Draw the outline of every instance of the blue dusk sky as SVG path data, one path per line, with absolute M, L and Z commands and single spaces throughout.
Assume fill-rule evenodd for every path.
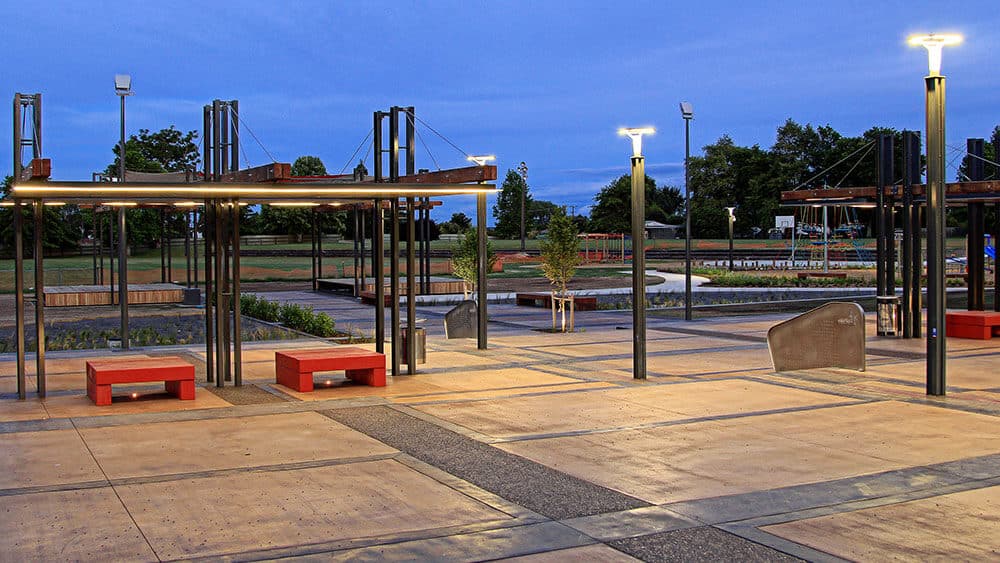
M 43 155 L 52 158 L 54 178 L 86 180 L 113 160 L 119 116 L 112 75 L 131 73 L 135 95 L 128 99 L 127 129 L 201 129 L 202 106 L 214 99 L 240 99 L 245 156 L 251 166 L 309 155 L 320 156 L 331 174 L 353 167 L 350 157 L 371 127 L 373 111 L 396 105 L 414 105 L 418 116 L 468 154 L 497 154 L 500 178 L 525 160 L 532 194 L 585 212 L 600 188 L 628 170 L 629 143 L 615 134 L 620 126 L 654 125 L 658 133 L 646 141 L 647 173 L 666 185 L 683 185 L 683 125 L 677 102 L 690 100 L 697 114 L 692 124 L 692 153 L 726 134 L 742 145 L 771 146 L 776 128 L 788 118 L 816 125 L 829 124 L 845 135 L 857 135 L 873 125 L 924 130 L 923 77 L 927 72 L 925 51 L 905 45 L 907 35 L 917 32 L 961 32 L 966 43 L 945 50 L 943 72 L 948 78 L 948 145 L 963 148 L 966 136 L 987 136 L 1000 121 L 999 18 L 995 3 L 972 1 L 811 1 L 623 2 L 476 1 L 286 2 L 244 0 L 239 2 L 5 2 L 0 11 L 5 22 L 5 70 L 0 76 L 0 92 L 43 93 Z M 465 156 L 422 125 L 417 127 L 429 151 L 418 141 L 417 167 L 434 169 L 466 166 Z M 473 198 L 450 197 L 435 219 L 444 221 L 455 211 L 474 213 Z M 11 131 L 10 112 L 3 112 L 2 130 Z

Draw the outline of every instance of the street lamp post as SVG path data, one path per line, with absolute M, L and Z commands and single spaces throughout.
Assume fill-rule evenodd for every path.
M 656 131 L 650 127 L 644 128 L 624 128 L 619 130 L 619 134 L 630 138 L 632 143 L 631 176 L 632 216 L 631 220 L 632 234 L 632 299 L 633 321 L 633 379 L 646 379 L 646 360 L 645 269 L 644 243 L 645 217 L 645 186 L 644 157 L 642 153 L 642 136 L 652 134 Z
M 944 274 L 945 226 L 945 77 L 940 74 L 942 50 L 944 46 L 955 45 L 961 42 L 961 35 L 929 35 L 909 37 L 909 45 L 926 47 L 928 54 L 929 72 L 925 79 L 926 94 L 927 164 L 927 175 L 928 277 L 926 394 L 940 396 L 945 395 L 946 387 L 945 278 Z
M 685 122 L 685 158 L 684 162 L 685 174 L 685 321 L 692 321 L 692 298 L 691 235 L 690 187 L 689 163 L 690 155 L 690 122 L 693 117 L 693 105 L 689 102 L 680 102 L 681 115 Z
M 127 249 L 126 226 L 126 206 L 119 206 L 118 213 L 119 289 L 120 320 L 121 330 L 121 343 L 122 349 L 129 349 L 129 332 L 127 286 Z M 119 157 L 119 182 L 125 182 L 125 167 L 126 151 L 125 128 L 125 97 L 132 95 L 130 75 L 119 75 L 115 74 L 115 92 L 120 98 L 120 134 Z
M 518 167 L 517 170 L 523 179 L 524 185 L 521 191 L 520 206 L 520 250 L 525 252 L 526 248 L 526 198 L 528 171 L 528 167 L 523 160 Z
M 733 262 L 734 238 L 734 228 L 735 216 L 734 212 L 737 207 L 726 207 L 728 214 L 728 223 L 729 245 L 729 271 L 734 271 Z

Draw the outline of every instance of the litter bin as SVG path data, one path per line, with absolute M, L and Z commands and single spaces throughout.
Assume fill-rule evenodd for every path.
M 424 328 L 420 327 L 415 327 L 414 333 L 416 364 L 422 364 L 426 363 L 426 333 Z M 407 364 L 408 358 L 408 347 L 409 329 L 404 325 L 401 329 L 401 364 Z
M 900 299 L 896 296 L 876 296 L 877 335 L 882 336 L 897 336 L 901 330 L 900 307 Z

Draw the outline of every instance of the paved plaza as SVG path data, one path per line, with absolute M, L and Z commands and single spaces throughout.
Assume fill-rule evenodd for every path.
M 689 322 L 649 317 L 648 381 L 632 380 L 629 312 L 578 312 L 575 334 L 536 332 L 550 323 L 548 310 L 502 305 L 490 306 L 489 350 L 476 350 L 475 340 L 444 340 L 441 320 L 448 306 L 421 306 L 417 312 L 428 332 L 428 358 L 415 375 L 392 376 L 384 389 L 351 384 L 340 374 L 316 377 L 317 390 L 301 394 L 274 383 L 274 350 L 325 344 L 297 340 L 244 346 L 244 387 L 218 389 L 204 382 L 204 347 L 140 349 L 134 355 L 179 355 L 196 364 L 199 384 L 195 401 L 179 401 L 157 392 L 162 386 L 116 386 L 114 404 L 97 408 L 86 396 L 85 361 L 108 353 L 50 352 L 47 356 L 49 398 L 16 401 L 13 355 L 0 355 L 0 526 L 6 539 L 0 561 L 229 559 L 375 560 L 676 561 L 997 560 L 1000 552 L 1000 346 L 990 341 L 949 339 L 948 397 L 931 399 L 924 394 L 924 341 L 877 338 L 869 316 L 867 372 L 831 369 L 773 373 L 765 340 L 767 329 L 791 315 L 714 318 Z M 330 312 L 342 328 L 370 331 L 372 310 L 347 299 L 308 291 L 266 294 L 267 298 L 305 303 Z

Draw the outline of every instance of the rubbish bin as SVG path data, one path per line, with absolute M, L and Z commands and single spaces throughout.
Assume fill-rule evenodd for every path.
M 877 325 L 877 335 L 882 336 L 897 336 L 901 330 L 900 307 L 900 299 L 896 296 L 877 296 L 876 301 Z
M 415 327 L 414 333 L 416 364 L 422 364 L 426 363 L 426 333 L 424 328 L 420 327 Z M 404 325 L 401 329 L 401 364 L 407 364 L 408 360 L 408 341 L 409 329 Z

